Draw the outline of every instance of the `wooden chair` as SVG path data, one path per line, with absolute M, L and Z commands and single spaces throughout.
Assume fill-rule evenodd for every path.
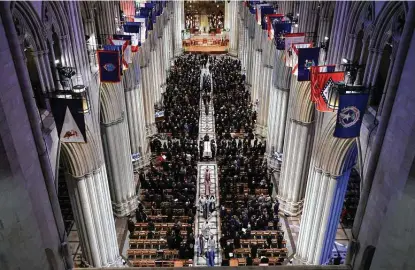
M 177 267 L 184 267 L 184 262 L 180 260 L 175 260 L 174 263 L 174 265 L 172 266 Z
M 239 264 L 238 259 L 232 258 L 234 259 L 230 259 L 230 264 L 228 264 L 232 267 L 237 267 Z
M 156 257 L 157 257 L 157 250 L 156 249 L 152 249 L 148 251 L 148 252 L 150 259 Z
M 238 266 L 246 266 L 246 258 L 239 258 L 238 261 Z
M 128 250 L 127 251 L 127 255 L 129 260 L 134 260 L 135 258 L 135 250 L 130 249 Z

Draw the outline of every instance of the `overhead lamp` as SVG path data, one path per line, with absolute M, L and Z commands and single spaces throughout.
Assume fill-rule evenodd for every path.
M 296 15 L 298 18 L 299 14 L 299 13 L 297 13 Z
M 298 24 L 296 24 L 293 26 L 297 28 L 298 26 Z
M 349 60 L 345 58 L 343 58 L 342 61 L 344 64 L 348 64 L 349 62 Z
M 59 64 L 60 62 L 57 58 L 55 61 L 55 64 Z
M 326 40 L 329 40 L 329 37 L 325 36 L 324 39 L 324 40 L 328 41 Z

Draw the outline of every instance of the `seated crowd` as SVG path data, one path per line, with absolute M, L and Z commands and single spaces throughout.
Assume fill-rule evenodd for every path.
M 196 138 L 198 135 L 198 130 L 200 90 L 200 67 L 207 61 L 203 58 L 195 55 L 185 55 L 176 59 L 168 77 L 166 81 L 166 91 L 163 95 L 164 115 L 164 121 L 158 121 L 156 124 L 159 133 L 171 133 L 174 138 L 178 138 L 181 136 L 188 135 L 192 138 Z
M 210 69 L 212 73 L 214 94 L 213 100 L 215 113 L 215 124 L 216 132 L 218 135 L 229 132 L 230 133 L 236 132 L 251 133 L 253 129 L 256 119 L 256 112 L 254 112 L 250 100 L 251 99 L 249 91 L 244 87 L 245 80 L 244 75 L 241 74 L 241 65 L 239 60 L 235 60 L 231 58 L 224 57 L 222 58 L 214 58 Z
M 220 203 L 221 228 L 222 234 L 220 241 L 223 256 L 222 265 L 229 265 L 231 259 L 238 258 L 238 265 L 281 264 L 287 256 L 287 251 L 285 247 L 284 234 L 280 227 L 278 212 L 279 212 L 279 202 L 273 199 L 273 185 L 267 170 L 266 161 L 264 157 L 266 142 L 255 137 L 253 133 L 255 121 L 255 114 L 252 110 L 250 93 L 245 89 L 244 79 L 240 72 L 240 61 L 229 58 L 216 58 L 211 67 L 213 74 L 215 118 L 217 137 L 217 160 L 219 168 Z M 238 133 L 244 138 L 232 138 L 231 133 Z
M 176 59 L 168 80 L 164 100 L 165 120 L 156 124 L 160 133 L 171 133 L 173 138 L 169 137 L 165 140 L 155 139 L 151 141 L 150 146 L 154 158 L 146 172 L 140 170 L 139 179 L 141 187 L 140 203 L 136 212 L 135 221 L 131 217 L 128 223 L 130 234 L 130 248 L 128 252 L 130 263 L 134 266 L 143 267 L 166 266 L 187 266 L 192 264 L 195 242 L 193 230 L 194 226 L 197 172 L 197 162 L 199 157 L 197 139 L 198 131 L 200 88 L 200 66 L 205 64 L 208 58 L 199 56 L 185 55 Z

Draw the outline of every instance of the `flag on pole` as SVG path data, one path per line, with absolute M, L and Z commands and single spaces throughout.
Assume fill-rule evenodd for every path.
M 121 81 L 120 72 L 120 55 L 119 51 L 115 51 L 111 50 L 112 51 L 102 50 L 98 50 L 97 53 L 100 75 L 100 81 L 103 82 L 108 82 L 112 83 L 119 82 Z
M 287 33 L 289 34 L 285 34 L 285 40 L 284 38 L 285 44 L 285 62 L 287 67 L 292 67 L 292 47 L 291 45 L 295 43 L 303 43 L 305 38 L 305 33 Z
M 119 69 L 120 67 L 120 75 L 123 75 L 123 55 L 122 46 L 118 45 L 105 45 L 103 46 L 104 50 L 109 51 L 117 51 L 119 52 L 120 62 Z
M 110 39 L 110 44 L 122 46 L 123 52 L 123 58 L 127 65 L 126 69 L 128 68 L 128 64 L 131 64 L 132 62 L 132 50 L 131 43 L 132 39 L 131 35 L 122 35 L 114 34 L 112 39 Z
M 298 59 L 299 49 L 304 48 L 310 48 L 312 47 L 312 43 L 293 43 L 292 46 L 291 64 L 292 68 L 292 74 L 297 75 L 298 75 Z
M 291 31 L 291 23 L 289 22 L 283 22 L 275 20 L 274 20 L 273 24 L 274 36 L 274 42 L 277 50 L 284 50 L 285 48 L 285 34 L 290 33 Z
M 83 101 L 84 100 L 80 99 L 51 98 L 51 107 L 60 141 L 64 143 L 86 143 L 86 135 L 85 118 L 83 112 Z
M 259 25 L 261 25 L 262 19 L 262 8 L 265 7 L 271 7 L 271 5 L 266 3 L 262 4 L 257 4 L 256 7 L 256 20 Z
M 319 65 L 318 64 L 319 55 L 320 51 L 320 48 L 316 47 L 318 48 L 303 48 L 299 49 L 298 60 L 298 68 L 297 66 L 298 74 L 298 81 L 310 81 L 310 73 L 311 67 Z
M 338 109 L 336 125 L 334 133 L 334 137 L 343 138 L 352 138 L 360 136 L 360 130 L 362 122 L 369 96 L 366 92 L 361 94 L 340 94 L 339 97 L 339 109 Z
M 273 39 L 274 38 L 274 34 L 273 23 L 275 21 L 283 22 L 284 20 L 285 15 L 283 14 L 270 14 L 272 15 L 267 15 L 266 14 L 265 19 L 267 22 L 268 37 L 269 39 Z
M 270 6 L 262 6 L 260 10 L 260 20 L 259 24 L 261 24 L 262 31 L 263 30 L 267 30 L 268 20 L 267 14 L 268 15 L 274 14 L 275 10 L 274 7 Z
M 140 45 L 141 47 L 141 34 L 140 36 L 141 23 L 139 22 L 127 22 L 123 25 L 124 29 L 124 33 L 131 36 L 131 51 L 133 52 L 137 52 L 139 47 Z
M 340 82 L 344 80 L 344 72 L 334 72 L 334 66 L 315 66 L 311 68 L 311 95 L 310 97 L 312 102 L 316 104 L 316 110 L 323 112 L 332 112 L 333 110 L 328 107 L 329 96 L 331 89 L 336 82 Z

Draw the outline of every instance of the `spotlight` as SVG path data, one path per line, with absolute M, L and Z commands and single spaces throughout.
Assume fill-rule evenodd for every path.
M 324 39 L 324 40 L 328 41 L 326 40 L 329 40 L 329 37 L 325 36 Z
M 60 61 L 57 59 L 55 60 L 55 64 L 59 64 Z
M 298 24 L 296 24 L 293 26 L 297 28 L 298 26 Z
M 297 13 L 296 15 L 298 18 L 299 14 L 299 13 Z
M 345 58 L 343 58 L 342 61 L 343 63 L 348 64 L 349 62 L 349 60 Z

